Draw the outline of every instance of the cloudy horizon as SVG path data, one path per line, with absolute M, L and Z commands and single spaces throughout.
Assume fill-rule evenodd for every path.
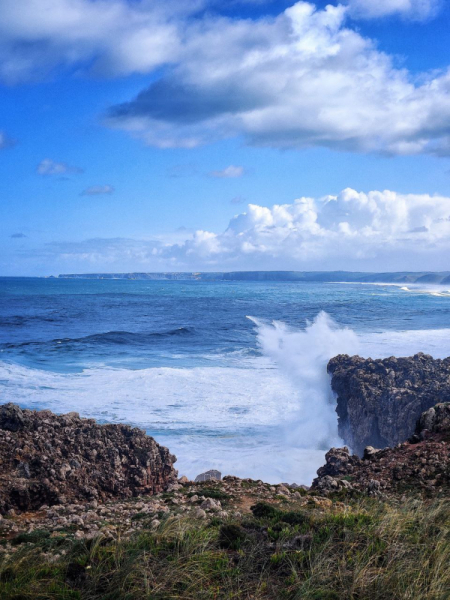
M 334 3 L 257 0 L 208 0 L 156 2 L 152 0 L 25 0 L 0 3 L 0 83 L 2 90 L 0 125 L 0 166 L 3 206 L 0 228 L 0 275 L 47 275 L 65 272 L 281 270 L 445 270 L 450 243 L 450 72 L 447 47 L 450 6 L 440 0 L 348 0 Z

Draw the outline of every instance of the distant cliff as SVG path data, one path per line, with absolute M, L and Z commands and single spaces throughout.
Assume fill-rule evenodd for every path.
M 366 445 L 381 448 L 395 445 L 408 439 L 414 432 L 416 422 L 424 411 L 438 403 L 450 401 L 450 359 L 436 360 L 427 355 L 418 354 L 410 358 L 390 358 L 382 360 L 365 359 L 355 356 L 340 355 L 332 359 L 328 365 L 328 371 L 331 375 L 331 387 L 337 395 L 337 410 L 340 436 L 357 454 L 362 455 Z
M 150 273 L 101 273 L 79 274 L 61 274 L 57 278 L 68 279 L 106 279 L 141 280 L 173 280 L 196 281 L 270 281 L 275 282 L 279 281 L 292 282 L 333 282 L 362 283 L 435 284 L 450 284 L 450 272 L 397 272 L 375 273 L 334 271 L 330 272 L 324 271 L 310 271 L 305 272 L 295 271 L 239 271 L 237 272 L 172 272 Z

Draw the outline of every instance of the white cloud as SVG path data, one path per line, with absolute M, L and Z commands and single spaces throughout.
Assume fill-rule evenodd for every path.
M 1 0 L 0 5 L 0 78 L 12 84 L 44 76 L 57 65 L 70 66 L 89 65 L 91 72 L 112 75 L 119 75 L 133 73 L 145 73 L 179 56 L 181 35 L 180 20 L 188 14 L 196 11 L 203 4 L 203 0 L 190 0 L 188 4 L 182 0 L 167 0 L 163 3 L 147 0 L 141 0 L 130 3 L 125 0 L 19 0 Z
M 450 250 L 450 197 L 396 193 L 392 191 L 374 191 L 367 193 L 346 189 L 336 196 L 328 196 L 318 199 L 303 197 L 289 204 L 265 207 L 250 203 L 246 211 L 233 217 L 224 232 L 196 231 L 183 241 L 165 240 L 141 240 L 99 239 L 76 243 L 64 243 L 49 245 L 45 251 L 45 257 L 64 261 L 73 270 L 93 269 L 122 271 L 155 270 L 363 270 L 378 271 L 401 270 L 448 270 L 448 257 Z
M 51 159 L 46 158 L 40 162 L 36 169 L 38 174 L 44 176 L 59 175 L 74 174 L 78 174 L 84 171 L 78 167 L 71 166 L 64 162 L 56 162 Z
M 226 18 L 209 10 L 194 17 L 202 7 L 222 4 L 211 0 L 168 0 L 163 3 L 149 0 L 1 0 L 0 5 L 0 80 L 13 83 L 45 76 L 56 66 L 103 75 L 120 76 L 135 73 L 157 73 L 157 79 L 134 99 L 112 108 L 105 122 L 110 126 L 122 129 L 154 146 L 191 148 L 220 139 L 242 136 L 248 144 L 281 148 L 324 147 L 348 151 L 396 154 L 450 154 L 450 71 L 426 73 L 417 76 L 395 66 L 392 57 L 378 50 L 373 42 L 352 27 L 349 15 L 369 16 L 368 8 L 381 14 L 397 13 L 418 18 L 431 15 L 434 4 L 429 0 L 354 0 L 319 10 L 313 3 L 299 1 L 277 16 L 257 19 Z
M 249 144 L 281 148 L 302 148 L 320 146 L 347 151 L 407 154 L 430 153 L 440 155 L 450 155 L 450 71 L 425 75 L 416 80 L 404 69 L 395 68 L 392 58 L 376 49 L 371 41 L 346 25 L 347 7 L 340 5 L 318 10 L 310 3 L 298 2 L 277 17 L 252 20 L 209 18 L 190 26 L 182 57 L 176 65 L 131 101 L 115 107 L 110 111 L 107 122 L 110 126 L 122 129 L 154 146 L 190 148 L 219 139 L 242 135 Z
M 303 197 L 291 204 L 274 206 L 269 208 L 251 204 L 246 211 L 233 217 L 226 231 L 218 234 L 200 231 L 182 245 L 160 250 L 162 255 L 175 256 L 181 263 L 194 264 L 194 256 L 204 265 L 214 266 L 220 270 L 226 266 L 251 268 L 334 269 L 431 269 L 444 268 L 450 245 L 450 198 L 441 196 L 402 194 L 390 191 L 362 193 L 346 188 L 338 195 L 316 199 Z
M 113 193 L 115 191 L 113 186 L 109 185 L 95 185 L 97 186 L 93 186 L 89 187 L 82 192 L 81 195 L 86 196 L 105 195 L 109 195 Z
M 243 176 L 245 172 L 244 167 L 231 165 L 222 170 L 216 170 L 209 173 L 210 176 L 216 178 L 239 178 Z
M 350 9 L 350 13 L 353 17 L 366 19 L 377 18 L 393 15 L 399 15 L 414 20 L 425 20 L 435 16 L 438 12 L 442 4 L 442 0 L 347 0 Z

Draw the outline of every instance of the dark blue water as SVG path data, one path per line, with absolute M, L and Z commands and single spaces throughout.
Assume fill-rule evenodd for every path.
M 445 288 L 313 283 L 210 282 L 30 279 L 0 279 L 0 401 L 14 401 L 26 407 L 49 408 L 57 412 L 74 411 L 104 421 L 125 421 L 142 427 L 179 455 L 180 469 L 192 477 L 203 469 L 215 467 L 242 476 L 260 477 L 272 481 L 309 481 L 323 460 L 324 449 L 339 442 L 336 432 L 336 420 L 326 372 L 327 359 L 341 351 L 373 356 L 408 355 L 421 350 L 437 356 L 450 355 L 450 293 Z
M 135 368 L 176 364 L 186 366 L 205 364 L 205 355 L 224 355 L 240 350 L 257 353 L 255 327 L 245 316 L 252 315 L 269 322 L 275 319 L 300 329 L 321 310 L 326 312 L 339 324 L 361 332 L 450 328 L 450 297 L 405 291 L 395 286 L 371 286 L 342 284 L 195 282 L 166 282 L 106 280 L 0 279 L 0 357 L 20 364 L 62 372 L 81 370 L 95 364 L 114 365 Z

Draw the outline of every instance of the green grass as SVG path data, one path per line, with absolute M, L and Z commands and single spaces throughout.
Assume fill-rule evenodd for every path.
M 372 499 L 349 500 L 347 505 L 337 502 L 332 509 L 320 510 L 315 507 L 304 507 L 298 511 L 287 511 L 261 502 L 253 506 L 253 514 L 234 521 L 195 522 L 190 519 L 168 519 L 155 531 L 142 528 L 132 539 L 111 541 L 101 537 L 88 543 L 48 537 L 47 532 L 38 532 L 16 539 L 17 551 L 8 558 L 0 559 L 0 599 L 5 600 L 296 600 L 450 600 L 450 501 L 385 503 Z

